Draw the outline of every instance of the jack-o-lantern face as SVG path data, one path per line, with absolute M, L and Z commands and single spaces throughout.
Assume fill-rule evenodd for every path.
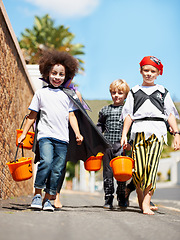
M 31 174 L 32 172 L 32 164 L 28 164 L 28 168 L 30 169 L 28 169 Z
M 32 145 L 33 145 L 34 138 L 35 137 L 31 135 L 29 140 L 29 144 Z

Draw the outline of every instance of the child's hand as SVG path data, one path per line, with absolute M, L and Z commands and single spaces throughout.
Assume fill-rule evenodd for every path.
M 175 134 L 173 142 L 174 150 L 179 150 L 180 148 L 180 135 L 179 134 Z
M 83 137 L 81 134 L 77 134 L 76 137 L 76 139 L 77 145 L 81 145 L 84 138 Z
M 19 144 L 23 145 L 23 141 L 26 137 L 26 135 L 25 134 L 21 134 L 21 135 L 18 139 L 18 144 L 21 143 Z
M 127 142 L 127 137 L 126 136 L 122 136 L 120 143 L 122 147 L 123 145 L 123 149 L 126 149 L 128 145 Z

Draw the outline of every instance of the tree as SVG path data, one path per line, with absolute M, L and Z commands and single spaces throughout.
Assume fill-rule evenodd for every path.
M 25 58 L 26 63 L 33 64 L 37 64 L 40 56 L 43 50 L 50 49 L 55 49 L 61 51 L 65 51 L 76 57 L 79 61 L 81 70 L 84 71 L 83 65 L 84 61 L 76 56 L 83 55 L 84 55 L 83 49 L 84 47 L 85 46 L 79 43 L 75 44 L 72 43 L 73 39 L 74 41 L 75 36 L 74 34 L 70 32 L 68 27 L 66 28 L 62 25 L 56 27 L 54 26 L 54 22 L 47 13 L 46 15 L 41 18 L 37 16 L 35 16 L 34 26 L 33 26 L 32 30 L 26 28 L 24 32 L 25 33 L 21 33 L 21 39 L 19 42 L 21 48 L 24 56 Z

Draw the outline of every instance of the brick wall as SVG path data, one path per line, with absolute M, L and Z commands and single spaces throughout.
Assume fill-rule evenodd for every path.
M 1 101 L 0 108 L 0 198 L 5 199 L 10 197 L 24 195 L 28 194 L 32 194 L 33 186 L 33 179 L 28 180 L 20 182 L 16 182 L 13 180 L 6 163 L 14 159 L 16 148 L 15 142 L 16 138 L 16 129 L 20 127 L 21 122 L 23 118 L 28 112 L 28 105 L 29 105 L 33 95 L 33 91 L 25 65 L 22 58 L 17 40 L 13 32 L 4 8 L 1 4 L 0 9 L 0 97 Z M 25 157 L 33 157 L 33 154 L 31 150 L 25 150 Z M 21 151 L 19 151 L 18 158 L 22 157 L 21 156 Z

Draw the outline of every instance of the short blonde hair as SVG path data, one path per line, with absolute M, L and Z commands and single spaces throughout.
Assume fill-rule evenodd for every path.
M 121 79 L 116 79 L 118 80 L 114 80 L 110 85 L 110 88 L 109 89 L 111 93 L 114 89 L 118 88 L 117 89 L 120 91 L 122 91 L 126 93 L 126 97 L 129 91 L 130 91 L 130 87 L 129 86 L 126 82 L 125 80 Z

